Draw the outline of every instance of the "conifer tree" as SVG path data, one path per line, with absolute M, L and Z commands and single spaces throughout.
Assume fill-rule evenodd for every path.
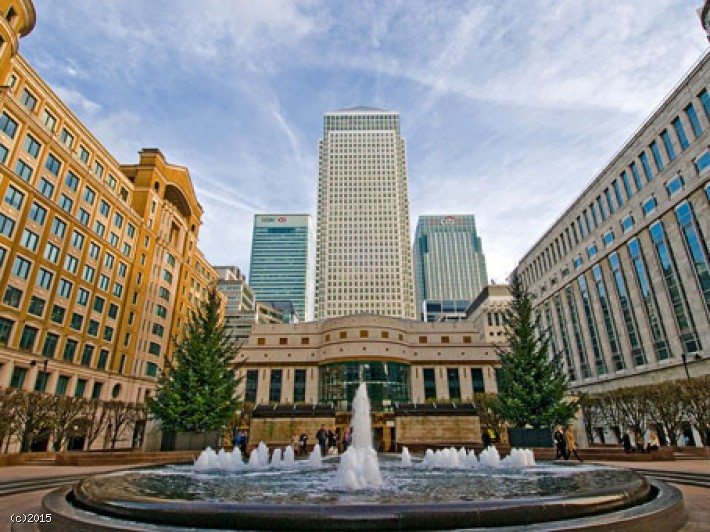
M 577 402 L 565 400 L 567 380 L 562 368 L 561 360 L 557 354 L 550 358 L 550 338 L 548 330 L 543 329 L 533 312 L 532 298 L 516 275 L 512 277 L 510 287 L 513 299 L 509 309 L 504 313 L 504 322 L 506 326 L 507 349 L 499 349 L 498 353 L 501 360 L 501 382 L 495 408 L 500 416 L 513 425 L 519 427 L 531 426 L 535 428 L 549 427 L 558 424 L 566 424 L 574 416 L 577 409 Z
M 236 343 L 225 330 L 221 323 L 220 302 L 216 289 L 212 288 L 202 306 L 190 316 L 183 337 L 179 342 L 173 358 L 165 361 L 165 366 L 157 385 L 156 397 L 148 403 L 150 410 L 165 431 L 201 431 L 218 429 L 228 422 L 239 407 L 240 402 L 235 395 L 238 384 L 236 365 L 232 362 L 235 351 Z

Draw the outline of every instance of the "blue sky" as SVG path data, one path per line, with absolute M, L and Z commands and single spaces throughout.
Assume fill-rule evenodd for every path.
M 142 147 L 159 147 L 170 162 L 188 167 L 205 214 L 199 244 L 212 264 L 233 264 L 248 271 L 253 215 L 259 212 L 316 212 L 317 150 L 324 112 L 363 104 L 399 111 L 407 148 L 412 228 L 420 214 L 475 213 L 491 278 L 502 282 L 526 251 L 624 143 L 706 49 L 707 43 L 695 11 L 701 0 L 591 0 L 365 1 L 343 0 L 252 0 L 152 1 L 34 0 L 38 20 L 34 31 L 20 43 L 20 52 L 120 162 L 135 163 Z

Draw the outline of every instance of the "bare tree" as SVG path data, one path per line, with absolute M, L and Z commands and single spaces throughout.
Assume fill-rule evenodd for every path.
M 702 443 L 706 446 L 710 444 L 707 438 L 707 431 L 710 426 L 710 376 L 705 376 L 681 381 L 680 380 L 678 389 L 680 402 L 682 402 L 686 413 L 688 422 L 695 428 L 700 435 Z
M 12 437 L 16 435 L 20 432 L 21 426 L 18 422 L 15 414 L 18 408 L 24 408 L 24 394 L 21 390 L 8 388 L 9 389 L 0 389 L 0 441 L 5 441 L 4 452 L 7 455 Z
M 53 396 L 35 392 L 20 392 L 13 416 L 16 424 L 20 427 L 18 433 L 21 443 L 20 452 L 25 452 L 29 451 L 34 440 L 40 433 L 52 429 L 54 422 L 54 405 L 55 401 Z
M 82 421 L 83 429 L 83 433 L 86 438 L 85 450 L 89 450 L 93 444 L 101 435 L 105 434 L 109 421 L 109 413 L 102 401 L 96 400 L 92 400 L 87 403 L 85 418 Z
M 601 396 L 585 394 L 581 394 L 579 398 L 582 414 L 582 418 L 589 443 L 592 444 L 595 442 L 595 437 L 594 428 L 599 425 L 603 417 L 602 410 L 602 401 Z
M 73 432 L 79 420 L 86 416 L 88 403 L 86 399 L 79 397 L 59 396 L 55 398 L 55 407 L 54 424 L 52 428 L 53 444 L 54 451 L 60 451 L 64 446 L 66 440 Z
M 115 449 L 116 443 L 120 439 L 129 431 L 133 429 L 138 421 L 145 419 L 147 411 L 145 405 L 133 403 L 127 403 L 120 401 L 111 401 L 104 404 L 104 407 L 108 413 L 109 425 L 109 435 L 111 443 L 111 449 Z

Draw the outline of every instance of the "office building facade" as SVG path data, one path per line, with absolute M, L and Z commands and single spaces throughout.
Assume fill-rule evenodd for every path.
M 536 312 L 552 333 L 552 349 L 563 361 L 572 390 L 592 392 L 671 379 L 689 378 L 710 373 L 710 272 L 709 267 L 710 203 L 710 55 L 705 54 L 643 125 L 518 264 L 515 272 L 535 297 Z
M 180 335 L 190 311 L 201 303 L 217 276 L 196 246 L 203 211 L 196 198 L 187 169 L 168 164 L 158 149 L 142 149 L 138 165 L 120 165 L 17 52 L 17 38 L 29 32 L 34 24 L 34 9 L 29 1 L 0 2 L 2 8 L 0 62 L 0 304 L 0 387 L 95 399 L 142 403 L 151 395 L 166 356 L 171 357 L 174 337 Z M 8 447 L 15 450 L 15 439 Z
M 258 300 L 279 305 L 291 321 L 291 303 L 299 319 L 307 321 L 312 320 L 312 282 L 313 230 L 311 216 L 306 214 L 256 214 L 254 220 L 249 277 L 249 284 L 254 291 Z
M 400 133 L 399 113 L 380 109 L 354 108 L 326 113 L 324 120 L 324 133 L 319 145 L 319 162 L 315 318 L 320 319 L 359 313 L 370 313 L 407 318 L 416 318 L 414 298 L 405 143 Z
M 455 317 L 463 318 L 467 308 L 487 283 L 486 265 L 481 240 L 476 231 L 475 219 L 473 215 L 444 215 L 440 216 L 420 216 L 416 228 L 413 250 L 417 310 L 422 321 L 433 321 Z

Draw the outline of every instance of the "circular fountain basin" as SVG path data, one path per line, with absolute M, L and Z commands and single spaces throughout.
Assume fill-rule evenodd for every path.
M 589 519 L 600 521 L 604 527 L 618 518 L 626 523 L 625 530 L 634 530 L 633 523 L 639 515 L 654 514 L 655 523 L 666 518 L 665 531 L 679 528 L 684 520 L 682 499 L 674 488 L 661 484 L 653 486 L 643 477 L 629 470 L 597 466 L 545 464 L 523 468 L 424 468 L 421 464 L 403 468 L 399 460 L 380 458 L 383 485 L 376 489 L 349 491 L 337 486 L 337 460 L 326 460 L 321 468 L 314 468 L 305 461 L 298 461 L 289 467 L 197 472 L 190 466 L 173 466 L 96 475 L 83 480 L 69 492 L 61 490 L 45 498 L 45 508 L 54 513 L 57 524 L 62 523 L 62 511 L 69 519 L 80 520 L 86 530 L 93 520 L 105 527 L 120 528 L 125 521 L 163 525 L 219 529 L 384 530 L 422 530 L 475 529 L 481 527 L 510 527 L 536 525 L 548 530 Z

